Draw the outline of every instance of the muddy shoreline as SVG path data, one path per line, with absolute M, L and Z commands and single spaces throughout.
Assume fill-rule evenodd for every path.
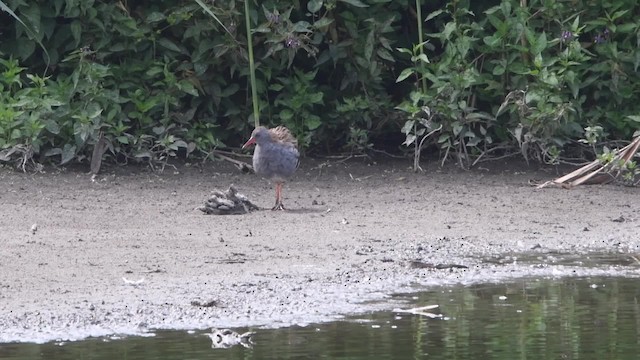
M 639 275 L 637 263 L 588 268 L 552 263 L 554 254 L 588 255 L 597 251 L 633 256 L 640 251 L 638 189 L 613 185 L 537 190 L 528 184 L 530 180 L 548 180 L 557 175 L 554 168 L 530 168 L 520 163 L 502 163 L 472 171 L 426 165 L 427 172 L 414 175 L 406 161 L 371 165 L 358 162 L 342 163 L 306 160 L 292 182 L 283 189 L 288 212 L 259 211 L 246 215 L 214 216 L 196 210 L 213 189 L 225 189 L 232 183 L 263 209 L 272 206 L 274 194 L 271 184 L 251 174 L 242 174 L 226 163 L 170 168 L 159 174 L 144 169 L 108 168 L 93 181 L 83 171 L 50 169 L 40 174 L 25 174 L 0 168 L 3 190 L 0 194 L 0 342 L 41 342 L 78 339 L 113 334 L 141 334 L 154 329 L 202 329 L 210 327 L 285 326 L 331 320 L 346 314 L 396 307 L 390 294 L 450 284 L 506 281 L 523 276 Z M 537 254 L 544 260 L 518 261 L 522 253 Z M 436 269 L 437 264 L 459 264 L 468 268 Z

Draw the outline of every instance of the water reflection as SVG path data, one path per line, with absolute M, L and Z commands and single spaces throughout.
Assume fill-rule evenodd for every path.
M 61 345 L 6 344 L 0 346 L 0 359 L 128 359 L 132 360 L 175 359 L 510 359 L 638 359 L 640 350 L 640 282 L 636 279 L 610 278 L 537 280 L 523 280 L 507 284 L 444 288 L 415 295 L 399 295 L 398 298 L 412 300 L 410 305 L 421 306 L 437 304 L 441 307 L 428 311 L 443 314 L 445 320 L 403 313 L 383 312 L 344 321 L 301 328 L 297 327 L 274 330 L 256 330 L 255 344 L 251 349 L 238 346 L 228 349 L 212 349 L 210 339 L 201 332 L 190 334 L 183 332 L 159 332 L 155 337 L 118 340 L 97 339 Z

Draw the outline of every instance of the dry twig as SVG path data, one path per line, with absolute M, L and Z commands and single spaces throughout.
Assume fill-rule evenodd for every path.
M 537 186 L 537 188 L 542 188 L 550 186 L 559 186 L 565 188 L 571 188 L 583 184 L 602 184 L 610 181 L 620 174 L 619 170 L 615 175 L 610 172 L 614 166 L 626 165 L 640 149 L 640 137 L 636 137 L 631 143 L 621 149 L 612 151 L 616 154 L 611 161 L 606 164 L 602 164 L 601 160 L 596 160 L 568 174 L 554 180 L 548 181 Z

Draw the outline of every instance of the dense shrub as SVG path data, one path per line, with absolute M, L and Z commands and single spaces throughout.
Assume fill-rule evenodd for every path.
M 440 150 L 443 160 L 453 153 L 464 166 L 493 151 L 517 148 L 526 158 L 556 162 L 568 145 L 614 138 L 629 139 L 638 128 L 640 88 L 637 69 L 640 64 L 640 6 L 629 0 L 591 1 L 516 0 L 423 2 L 425 44 L 419 44 L 416 1 L 316 0 L 293 2 L 272 0 L 250 3 L 261 123 L 290 126 L 307 152 L 367 152 L 373 145 L 398 148 L 401 141 L 387 142 L 402 130 L 406 137 L 405 144 Z M 156 160 L 240 144 L 253 126 L 243 1 L 205 1 L 217 18 L 212 18 L 194 1 L 175 0 L 118 2 L 87 0 L 21 1 L 0 1 L 0 78 L 0 160 L 43 161 L 48 158 L 64 163 L 86 159 L 102 135 L 112 160 L 123 164 L 133 159 Z

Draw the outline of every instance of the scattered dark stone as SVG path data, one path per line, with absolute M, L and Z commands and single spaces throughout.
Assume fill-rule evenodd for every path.
M 420 269 L 424 268 L 429 269 L 439 269 L 437 270 L 446 269 L 468 269 L 468 266 L 457 264 L 439 264 L 427 263 L 420 261 L 411 261 L 410 263 L 410 267 L 412 268 L 416 268 Z
M 542 248 L 541 244 L 537 244 L 532 247 L 531 246 L 531 250 L 534 250 Z
M 617 222 L 621 223 L 626 221 L 626 220 L 621 214 L 621 216 L 615 219 L 613 219 L 610 221 Z
M 153 273 L 163 273 L 167 271 L 160 269 L 154 269 L 152 270 L 148 270 L 144 272 L 148 274 Z
M 219 302 L 216 300 L 210 300 L 205 302 L 197 301 L 199 300 L 194 300 L 190 302 L 192 306 L 205 307 L 217 307 L 219 306 Z
M 587 227 L 585 227 L 584 226 L 583 231 L 588 232 L 586 231 L 590 231 L 591 230 Z
M 434 267 L 437 269 L 468 269 L 468 266 L 459 264 L 438 264 Z
M 417 269 L 424 268 L 434 268 L 435 266 L 435 265 L 431 263 L 427 263 L 419 261 L 411 261 L 409 265 L 410 265 L 411 268 L 419 268 Z
M 247 261 L 243 259 L 223 259 L 219 261 L 219 263 L 224 264 L 243 264 Z
M 382 261 L 381 262 L 385 263 L 394 262 L 394 260 L 389 258 L 384 258 L 380 260 Z

